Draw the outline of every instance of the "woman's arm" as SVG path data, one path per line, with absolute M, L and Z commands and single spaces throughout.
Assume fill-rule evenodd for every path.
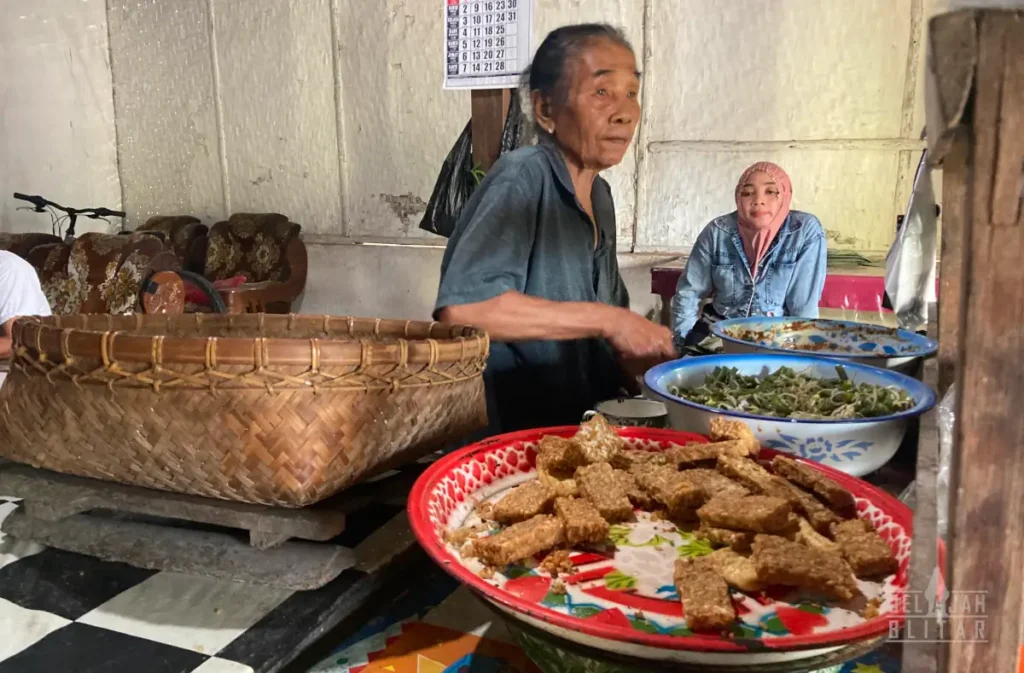
M 683 341 L 698 319 L 701 302 L 712 294 L 711 263 L 711 238 L 710 225 L 708 225 L 697 238 L 678 283 L 672 306 L 672 326 L 673 338 L 677 347 L 681 348 Z
M 788 290 L 784 306 L 785 315 L 806 318 L 817 318 L 819 314 L 819 306 L 827 272 L 827 248 L 823 230 L 819 223 L 818 230 L 804 245 L 799 251 L 792 281 Z
M 653 323 L 627 309 L 596 302 L 558 302 L 525 295 L 525 287 L 536 227 L 536 206 L 515 180 L 506 179 L 481 185 L 482 192 L 472 200 L 449 242 L 442 265 L 442 275 L 434 316 L 441 321 L 473 325 L 488 332 L 492 340 L 499 342 L 534 340 L 566 340 L 597 337 L 606 338 L 617 351 L 627 356 L 646 357 L 660 355 L 670 357 L 674 354 L 669 329 Z
M 530 296 L 514 291 L 508 291 L 496 297 L 480 302 L 445 307 L 438 311 L 438 318 L 443 322 L 472 325 L 487 331 L 492 341 L 509 342 L 544 339 L 551 340 L 568 340 L 604 336 L 604 325 L 608 322 L 607 313 L 611 307 L 603 304 L 583 302 L 558 302 Z
M 512 291 L 481 302 L 443 307 L 436 314 L 441 321 L 477 326 L 487 332 L 492 340 L 498 342 L 509 342 L 533 340 L 567 340 L 598 337 L 607 339 L 614 349 L 627 358 L 670 358 L 676 356 L 669 329 L 652 322 L 631 310 L 597 302 L 564 302 L 547 300 Z

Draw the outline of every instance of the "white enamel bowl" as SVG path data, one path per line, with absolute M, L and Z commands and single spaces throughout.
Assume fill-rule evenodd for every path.
M 871 473 L 886 464 L 897 451 L 910 421 L 933 407 L 936 402 L 935 392 L 922 382 L 897 372 L 851 362 L 839 362 L 814 356 L 771 354 L 724 354 L 684 358 L 656 366 L 647 372 L 644 378 L 645 395 L 666 404 L 671 429 L 708 434 L 710 418 L 721 415 L 744 422 L 764 446 L 816 461 L 856 477 Z M 716 367 L 735 367 L 742 375 L 766 375 L 784 366 L 813 377 L 837 379 L 837 366 L 842 366 L 847 376 L 855 382 L 897 387 L 906 391 L 916 402 L 911 409 L 892 415 L 873 418 L 841 420 L 803 420 L 776 418 L 712 408 L 677 397 L 669 392 L 670 386 L 689 387 L 700 385 Z

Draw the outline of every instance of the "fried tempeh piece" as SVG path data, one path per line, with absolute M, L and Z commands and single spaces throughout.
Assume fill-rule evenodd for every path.
M 701 490 L 707 500 L 717 496 L 738 497 L 750 494 L 748 489 L 713 469 L 703 468 L 681 470 L 679 474 L 690 483 Z
M 564 527 L 566 540 L 572 545 L 579 544 L 594 544 L 602 542 L 608 536 L 609 524 L 599 513 L 592 503 L 586 500 L 577 498 L 558 498 L 555 502 L 555 510 Z
M 712 561 L 717 572 L 724 579 L 728 585 L 747 592 L 757 592 L 764 589 L 764 584 L 760 581 L 755 568 L 750 559 L 729 548 L 723 548 L 713 552 L 707 557 Z
M 827 534 L 830 530 L 832 525 L 841 521 L 840 517 L 834 512 L 826 507 L 812 496 L 798 489 L 794 486 L 791 486 L 796 495 L 798 503 L 794 508 L 805 515 L 809 522 L 815 530 L 823 534 Z
M 538 456 L 544 456 L 544 462 L 549 471 L 558 472 L 563 471 L 571 473 L 578 467 L 585 463 L 582 451 L 572 439 L 548 435 L 541 438 L 538 448 Z
M 661 465 L 669 465 L 670 461 L 667 454 L 660 452 L 630 449 L 624 449 L 614 455 L 609 462 L 614 468 L 629 471 L 636 466 Z
M 554 492 L 547 486 L 538 481 L 532 480 L 513 489 L 492 507 L 491 517 L 499 523 L 506 525 L 524 521 L 549 510 L 555 498 Z
M 617 469 L 614 473 L 627 497 L 634 507 L 648 511 L 654 508 L 655 502 L 649 495 L 640 488 L 635 478 L 631 473 Z
M 606 462 L 600 462 L 578 468 L 575 477 L 580 495 L 590 501 L 604 519 L 610 523 L 626 520 L 632 517 L 633 509 L 621 479 L 615 474 L 615 470 Z
M 702 490 L 694 486 L 677 471 L 669 467 L 651 467 L 637 471 L 634 475 L 639 486 L 657 502 L 665 505 L 670 516 L 675 517 L 688 518 L 691 513 L 704 502 L 704 495 Z
M 759 534 L 755 537 L 751 559 L 760 580 L 766 584 L 774 584 L 797 587 L 821 594 L 829 598 L 846 601 L 855 597 L 859 592 L 852 570 L 840 556 L 828 553 L 776 536 Z
M 697 536 L 709 541 L 712 545 L 720 547 L 727 547 L 738 552 L 748 552 L 756 534 L 749 531 L 736 531 L 723 528 L 718 528 L 702 523 L 696 532 Z
M 839 517 L 809 494 L 801 490 L 781 477 L 772 474 L 755 461 L 740 457 L 724 455 L 718 459 L 717 468 L 720 472 L 756 492 L 765 495 L 784 499 L 798 512 L 805 514 L 816 530 L 823 533 L 829 532 L 831 524 L 839 521 Z
M 898 561 L 887 543 L 867 521 L 856 519 L 834 524 L 831 531 L 842 555 L 852 568 L 857 577 L 863 578 L 878 577 L 894 573 L 898 570 Z
M 716 467 L 718 471 L 755 492 L 776 497 L 782 497 L 788 501 L 792 496 L 787 482 L 779 477 L 774 476 L 755 461 L 745 457 L 732 455 L 723 455 L 717 458 Z
M 711 419 L 709 423 L 709 436 L 712 442 L 720 442 L 730 440 L 753 439 L 756 437 L 748 426 L 741 421 L 727 418 L 723 416 L 716 416 Z
M 573 471 L 558 470 L 550 465 L 548 454 L 538 453 L 536 460 L 536 467 L 538 480 L 553 491 L 556 496 L 562 497 L 575 496 L 578 492 L 577 484 L 572 477 Z
M 473 544 L 477 556 L 486 564 L 496 567 L 503 567 L 513 562 L 528 558 L 536 554 L 550 549 L 565 541 L 564 525 L 558 517 L 547 515 L 538 515 L 528 520 L 515 524 L 491 536 L 475 540 Z
M 784 500 L 768 496 L 756 495 L 750 495 L 739 497 L 716 497 L 698 509 L 697 514 L 701 521 L 712 527 L 749 531 L 760 533 L 782 533 L 791 529 L 792 525 L 790 518 L 791 506 Z
M 760 447 L 757 441 L 753 439 L 742 439 L 702 444 L 695 443 L 683 446 L 672 444 L 666 453 L 671 461 L 681 468 L 697 466 L 703 463 L 717 460 L 720 456 L 727 455 L 741 457 L 747 457 L 756 455 Z
M 847 490 L 820 472 L 807 465 L 783 456 L 776 456 L 772 462 L 772 467 L 775 473 L 795 484 L 810 491 L 819 497 L 828 505 L 844 516 L 853 517 L 856 513 L 856 504 L 854 496 Z
M 683 606 L 684 617 L 689 628 L 696 632 L 720 632 L 730 628 L 736 616 L 726 581 L 716 571 L 713 562 L 706 557 L 682 558 L 676 560 L 674 572 L 675 585 Z
M 625 442 L 600 414 L 595 414 L 591 419 L 581 424 L 574 438 L 575 443 L 581 451 L 586 463 L 606 462 L 625 447 Z
M 795 536 L 795 540 L 809 547 L 814 548 L 827 553 L 834 554 L 840 553 L 838 545 L 834 542 L 818 532 L 805 517 L 798 517 L 798 523 L 799 529 Z

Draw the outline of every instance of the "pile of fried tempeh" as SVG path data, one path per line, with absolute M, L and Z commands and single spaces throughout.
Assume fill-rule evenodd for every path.
M 896 561 L 888 545 L 867 522 L 857 519 L 854 496 L 819 471 L 783 456 L 774 457 L 771 473 L 754 459 L 761 447 L 745 424 L 720 417 L 711 420 L 711 444 L 672 445 L 664 453 L 629 449 L 603 417 L 595 416 L 571 439 L 547 436 L 541 440 L 536 461 L 538 479 L 516 487 L 490 509 L 486 517 L 505 527 L 496 534 L 474 539 L 463 551 L 496 569 L 553 549 L 603 543 L 612 524 L 634 518 L 634 508 L 658 514 L 680 526 L 690 527 L 718 549 L 708 556 L 677 559 L 674 577 L 689 627 L 695 631 L 728 631 L 736 616 L 728 587 L 754 594 L 771 585 L 791 586 L 832 600 L 847 601 L 859 595 L 855 578 L 878 579 L 896 571 Z

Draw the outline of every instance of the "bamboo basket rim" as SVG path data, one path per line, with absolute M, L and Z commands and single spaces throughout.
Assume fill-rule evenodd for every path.
M 16 321 L 12 334 L 15 357 L 27 359 L 73 361 L 79 358 L 98 358 L 106 365 L 117 362 L 137 362 L 157 366 L 171 362 L 183 364 L 203 364 L 210 370 L 222 365 L 242 365 L 260 369 L 270 366 L 309 366 L 315 371 L 326 366 L 347 366 L 394 365 L 400 368 L 421 364 L 431 369 L 440 364 L 487 358 L 490 340 L 485 332 L 473 327 L 439 322 L 341 316 L 289 314 L 214 314 L 148 315 L 139 313 L 130 315 L 90 314 L 22 318 Z M 179 327 L 240 329 L 249 328 L 263 332 L 268 328 L 284 328 L 289 331 L 300 325 L 308 329 L 319 326 L 323 336 L 238 336 L 138 334 L 144 328 Z

